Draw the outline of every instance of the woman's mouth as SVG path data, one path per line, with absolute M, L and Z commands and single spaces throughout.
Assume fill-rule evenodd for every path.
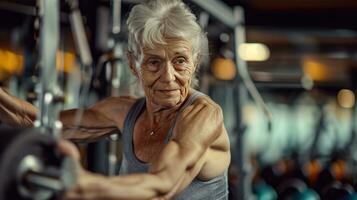
M 176 92 L 180 90 L 176 89 L 164 89 L 162 90 L 158 90 L 158 91 L 167 95 L 172 95 L 178 93 Z

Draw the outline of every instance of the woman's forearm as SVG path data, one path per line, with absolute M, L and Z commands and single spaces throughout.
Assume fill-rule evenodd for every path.
M 0 87 L 0 120 L 1 122 L 12 126 L 27 127 L 32 126 L 33 122 L 36 118 L 36 117 L 38 110 L 35 106 L 10 94 L 4 89 Z
M 86 109 L 81 112 L 78 120 L 77 117 L 77 113 L 80 111 L 76 109 L 61 111 L 59 115 L 59 119 L 63 124 L 63 134 L 64 138 L 69 139 L 76 141 L 94 141 L 113 133 L 118 132 L 118 128 L 112 120 L 107 118 L 98 112 L 92 109 Z M 4 89 L 0 87 L 0 122 L 6 124 L 13 126 L 20 127 L 31 127 L 36 118 L 38 111 L 36 107 L 29 103 L 10 94 Z
M 83 171 L 79 175 L 76 186 L 66 193 L 65 200 L 75 200 L 79 199 L 86 200 L 98 199 L 105 200 L 119 200 L 124 199 L 128 200 L 141 199 L 151 199 L 159 196 L 159 192 L 151 187 L 152 179 L 155 179 L 154 182 L 158 182 L 156 177 L 153 177 L 153 175 L 147 174 L 138 174 L 122 177 L 105 177 L 101 175 Z
M 75 109 L 70 109 L 72 110 L 67 110 L 60 112 L 59 118 L 63 124 L 63 138 L 68 139 L 74 142 L 91 142 L 96 141 L 102 138 L 111 134 L 119 132 L 117 126 L 110 121 L 99 113 L 94 111 L 90 109 L 86 109 L 82 111 Z M 79 116 L 77 115 L 79 111 Z

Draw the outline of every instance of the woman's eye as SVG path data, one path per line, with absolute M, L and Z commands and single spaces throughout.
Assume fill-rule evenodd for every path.
M 182 64 L 185 63 L 185 59 L 181 58 L 182 59 L 178 59 L 177 62 L 178 64 Z
M 161 63 L 160 60 L 149 60 L 147 63 L 148 69 L 151 71 L 155 71 L 159 69 Z
M 174 65 L 178 67 L 185 67 L 187 63 L 186 59 L 182 57 L 179 57 L 181 58 L 177 58 L 174 62 Z
M 148 62 L 150 63 L 148 64 L 153 65 L 159 65 L 160 62 L 157 60 L 153 60 Z

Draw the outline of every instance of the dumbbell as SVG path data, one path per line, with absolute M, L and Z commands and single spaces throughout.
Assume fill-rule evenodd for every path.
M 260 173 L 260 175 L 264 180 L 265 182 L 275 188 L 276 188 L 283 179 L 285 174 L 287 173 L 287 163 L 285 160 L 281 160 L 277 162 L 277 163 L 263 167 Z
M 46 133 L 46 131 L 38 129 L 23 129 L 5 128 L 1 127 L 0 130 L 0 190 L 0 200 L 42 199 L 59 199 L 65 190 L 73 185 L 76 177 L 74 164 L 71 160 L 64 157 L 57 151 L 57 142 L 51 135 Z
M 277 193 L 272 186 L 269 185 L 264 182 L 260 182 L 256 184 L 255 184 L 253 188 L 253 193 L 255 194 L 256 200 L 276 200 L 278 196 Z
M 292 197 L 301 193 L 306 190 L 307 186 L 302 180 L 295 178 L 291 178 L 286 180 L 285 180 L 280 183 L 277 189 L 279 198 L 283 200 L 292 198 Z
M 317 192 L 310 188 L 306 188 L 306 189 L 302 191 L 304 192 L 294 194 L 290 199 L 293 200 L 320 200 L 320 197 Z
M 322 195 L 321 193 L 322 199 L 346 199 L 352 196 L 352 195 L 354 191 L 353 187 L 349 184 L 346 183 L 344 184 L 339 181 L 333 181 L 332 183 L 328 185 L 322 190 Z
M 312 189 L 308 188 L 306 184 L 301 180 L 296 178 L 292 178 L 284 181 L 279 184 L 278 191 L 278 199 L 287 200 L 319 200 L 320 198 L 317 192 L 316 192 Z
M 357 193 L 356 192 L 352 194 L 347 196 L 344 200 L 357 200 Z

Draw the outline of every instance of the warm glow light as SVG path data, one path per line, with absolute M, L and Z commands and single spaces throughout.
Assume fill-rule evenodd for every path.
M 239 56 L 244 60 L 249 61 L 264 61 L 270 58 L 270 51 L 268 47 L 264 44 L 258 43 L 243 43 L 245 44 L 241 44 L 238 49 Z
M 339 105 L 344 108 L 352 108 L 354 106 L 355 102 L 355 96 L 353 92 L 353 91 L 347 89 L 343 89 L 338 92 L 337 99 Z
M 65 52 L 59 51 L 58 53 L 57 51 L 56 64 L 56 69 L 62 71 L 69 73 L 73 71 L 76 66 L 75 54 L 69 52 Z
M 344 176 L 344 172 L 346 171 L 346 165 L 345 161 L 341 160 L 337 160 L 331 167 L 334 173 L 336 181 L 337 180 L 342 180 Z
M 221 58 L 217 58 L 213 60 L 211 67 L 213 75 L 218 79 L 223 80 L 233 80 L 236 75 L 236 67 L 234 62 L 230 59 Z
M 312 60 L 305 60 L 303 64 L 303 67 L 304 73 L 308 75 L 312 80 L 317 81 L 323 81 L 328 75 L 325 69 L 325 67 L 322 63 Z
M 7 50 L 1 50 L 0 48 L 0 80 L 2 80 L 6 79 L 15 74 L 16 74 L 20 73 L 23 69 L 23 56 Z

